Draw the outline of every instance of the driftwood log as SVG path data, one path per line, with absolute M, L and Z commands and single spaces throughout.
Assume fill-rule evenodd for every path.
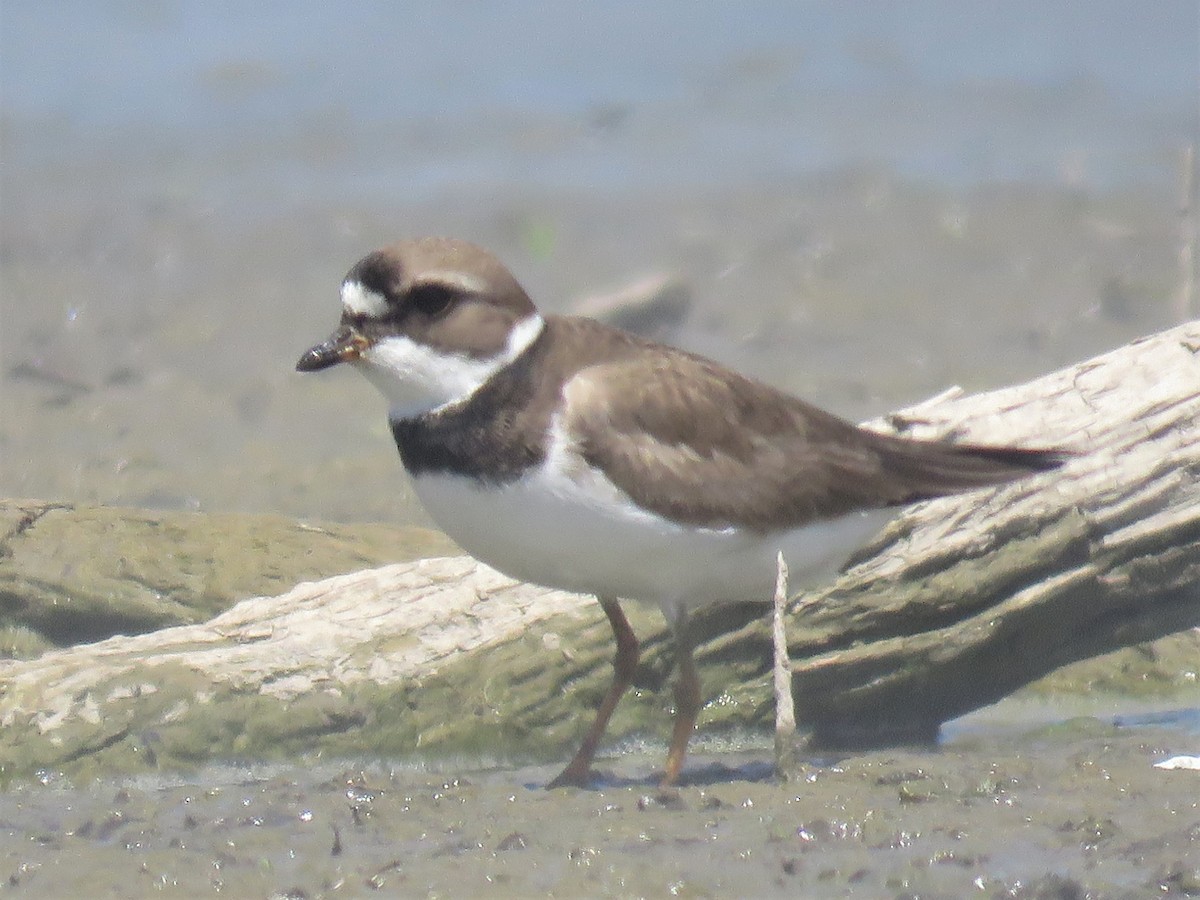
M 944 395 L 875 425 L 922 436 L 1063 447 L 1077 454 L 1063 469 L 1000 488 L 904 509 L 834 585 L 790 598 L 786 623 L 796 720 L 820 746 L 932 739 L 942 722 L 997 699 L 1066 663 L 1200 625 L 1200 321 L 1163 333 L 1021 386 L 976 396 Z M 246 599 L 205 622 L 50 650 L 30 659 L 0 659 L 0 782 L 53 768 L 79 776 L 189 765 L 211 759 L 284 758 L 294 754 L 408 757 L 454 753 L 553 757 L 578 740 L 581 704 L 598 701 L 611 675 L 612 633 L 590 598 L 516 583 L 464 557 L 399 564 L 299 585 L 284 595 Z M 206 517 L 162 518 L 133 510 L 118 529 L 111 516 L 17 504 L 0 559 L 0 602 L 26 596 L 15 579 L 23 572 L 65 607 L 92 600 L 48 562 L 95 531 L 126 570 L 142 571 L 132 550 L 111 536 L 128 528 L 158 556 L 202 560 L 199 540 L 219 524 Z M 769 596 L 758 601 L 712 610 L 692 620 L 706 696 L 718 698 L 702 715 L 701 727 L 759 726 L 771 721 L 772 634 Z M 612 736 L 651 734 L 666 723 L 661 690 L 673 662 L 660 615 L 630 604 L 628 612 L 644 643 L 643 665 L 610 730 Z M 202 569 L 149 582 L 177 601 L 176 583 L 206 585 L 213 573 Z M 306 527 L 300 532 L 345 543 L 344 536 Z
M 1060 447 L 1077 454 L 1063 469 L 989 492 L 927 502 L 906 510 L 861 552 L 837 583 L 793 599 L 787 628 L 797 720 L 810 729 L 810 746 L 836 747 L 933 739 L 941 723 L 992 702 L 1065 664 L 1200 625 L 1200 322 L 1192 322 L 1022 385 L 969 397 L 953 391 L 871 425 L 920 437 Z M 765 629 L 756 621 L 713 642 L 719 654 L 770 653 Z M 699 626 L 711 634 L 730 622 L 726 611 Z

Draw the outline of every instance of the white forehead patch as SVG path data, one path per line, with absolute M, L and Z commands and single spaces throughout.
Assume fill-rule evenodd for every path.
M 374 319 L 384 318 L 388 310 L 388 305 L 383 296 L 376 292 L 365 288 L 360 281 L 348 280 L 343 283 L 341 289 L 341 298 L 344 309 L 348 314 Z

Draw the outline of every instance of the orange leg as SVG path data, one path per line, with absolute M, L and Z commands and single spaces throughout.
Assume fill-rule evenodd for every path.
M 682 768 L 690 738 L 694 730 L 701 704 L 700 684 L 693 657 L 691 641 L 686 617 L 682 617 L 674 623 L 678 674 L 674 689 L 676 708 L 672 736 L 669 748 L 661 787 L 667 787 L 676 783 Z
M 579 749 L 572 760 L 562 772 L 548 784 L 547 789 L 568 785 L 581 786 L 586 785 L 595 753 L 609 721 L 619 701 L 632 682 L 639 658 L 639 643 L 616 599 L 598 597 L 599 601 L 611 625 L 617 644 L 613 680 Z

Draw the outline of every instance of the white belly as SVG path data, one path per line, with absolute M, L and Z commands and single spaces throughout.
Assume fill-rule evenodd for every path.
M 896 513 L 892 510 L 875 511 L 769 535 L 677 525 L 638 508 L 606 479 L 590 472 L 564 472 L 553 456 L 518 482 L 496 487 L 484 487 L 462 476 L 424 474 L 414 479 L 414 489 L 432 517 L 446 533 L 476 558 L 514 578 L 561 589 L 660 604 L 669 620 L 686 610 L 722 602 L 772 599 L 776 577 L 776 554 L 782 550 L 790 571 L 789 586 L 794 590 L 832 577 L 849 554 Z

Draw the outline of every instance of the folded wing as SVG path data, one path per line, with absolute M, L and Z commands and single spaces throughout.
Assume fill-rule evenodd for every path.
M 718 528 L 735 525 L 762 531 L 799 525 L 856 511 L 898 505 L 1006 482 L 1060 465 L 1064 457 L 1054 451 L 913 441 L 872 433 L 790 396 L 684 352 L 664 355 L 651 366 L 645 357 L 592 366 L 579 371 L 564 388 L 570 400 L 574 414 L 564 424 L 587 461 L 601 468 L 612 482 L 641 507 L 689 525 Z

